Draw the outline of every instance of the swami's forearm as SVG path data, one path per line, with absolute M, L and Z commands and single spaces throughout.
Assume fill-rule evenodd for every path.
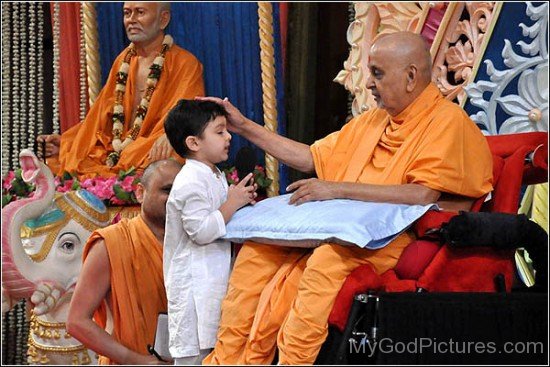
M 440 192 L 418 184 L 390 185 L 379 185 L 341 182 L 335 184 L 335 197 L 373 202 L 379 202 L 414 205 L 426 205 L 437 202 L 441 194 Z
M 292 140 L 272 132 L 250 120 L 248 120 L 240 134 L 263 150 L 271 155 L 281 162 L 289 166 L 302 172 L 309 173 L 314 172 L 314 164 L 312 154 L 308 145 L 298 142 Z

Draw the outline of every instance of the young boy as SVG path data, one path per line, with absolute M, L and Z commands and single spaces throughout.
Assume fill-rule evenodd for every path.
M 168 302 L 169 350 L 176 364 L 199 364 L 215 345 L 222 300 L 226 293 L 230 270 L 231 244 L 219 238 L 226 233 L 225 225 L 239 208 L 254 202 L 256 194 L 251 172 L 239 184 L 228 187 L 225 175 L 214 165 L 228 159 L 231 136 L 227 130 L 225 112 L 223 108 L 212 102 L 180 100 L 167 116 L 164 126 L 168 138 L 175 151 L 187 161 L 175 179 L 167 203 L 163 258 L 164 278 Z

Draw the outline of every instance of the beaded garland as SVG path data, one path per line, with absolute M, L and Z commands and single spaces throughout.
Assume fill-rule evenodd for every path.
M 165 35 L 160 53 L 154 60 L 147 78 L 147 89 L 137 108 L 136 115 L 132 126 L 128 132 L 126 138 L 122 142 L 122 135 L 124 120 L 123 98 L 125 93 L 130 61 L 132 57 L 136 55 L 135 46 L 131 43 L 117 74 L 115 92 L 115 103 L 113 109 L 112 120 L 113 126 L 112 130 L 113 136 L 112 144 L 114 151 L 108 155 L 106 163 L 109 167 L 113 167 L 118 162 L 122 150 L 135 140 L 139 134 L 144 119 L 148 110 L 150 100 L 160 77 L 163 67 L 166 52 L 173 45 L 173 40 L 171 36 Z

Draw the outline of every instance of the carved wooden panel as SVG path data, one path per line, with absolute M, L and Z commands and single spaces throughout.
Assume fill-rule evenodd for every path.
M 462 104 L 465 99 L 464 86 L 472 82 L 483 55 L 489 36 L 501 6 L 495 2 L 457 2 L 453 3 L 433 2 L 407 2 L 401 3 L 377 2 L 369 3 L 357 2 L 355 6 L 355 19 L 348 28 L 347 40 L 351 47 L 349 57 L 344 63 L 344 68 L 334 80 L 342 85 L 353 94 L 352 113 L 355 116 L 376 105 L 371 93 L 365 87 L 369 72 L 367 65 L 367 54 L 373 40 L 377 35 L 399 31 L 427 32 L 432 46 L 431 50 L 433 63 L 433 80 L 447 98 Z M 443 20 L 439 17 L 433 24 L 425 21 L 431 10 L 444 12 Z
M 352 105 L 352 114 L 355 116 L 377 105 L 369 90 L 365 88 L 366 81 L 370 73 L 367 67 L 367 54 L 374 38 L 379 34 L 390 33 L 407 30 L 420 33 L 430 5 L 426 2 L 409 2 L 397 3 L 377 2 L 372 3 L 359 2 L 355 4 L 355 20 L 350 25 L 347 32 L 347 40 L 351 47 L 349 57 L 344 63 L 344 67 L 334 80 L 342 85 L 355 96 Z
M 462 87 L 473 81 L 475 68 L 480 64 L 489 37 L 485 34 L 492 28 L 493 20 L 500 9 L 495 2 L 458 2 L 450 5 L 447 10 L 449 14 L 446 22 L 441 24 L 438 31 L 441 41 L 434 54 L 432 79 L 446 98 L 462 103 L 466 96 Z

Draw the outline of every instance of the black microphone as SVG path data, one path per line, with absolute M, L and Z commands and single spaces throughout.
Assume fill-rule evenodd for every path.
M 248 175 L 249 173 L 253 172 L 257 163 L 256 154 L 254 150 L 250 147 L 245 146 L 240 149 L 237 153 L 235 159 L 235 168 L 236 168 L 239 180 L 240 181 Z

